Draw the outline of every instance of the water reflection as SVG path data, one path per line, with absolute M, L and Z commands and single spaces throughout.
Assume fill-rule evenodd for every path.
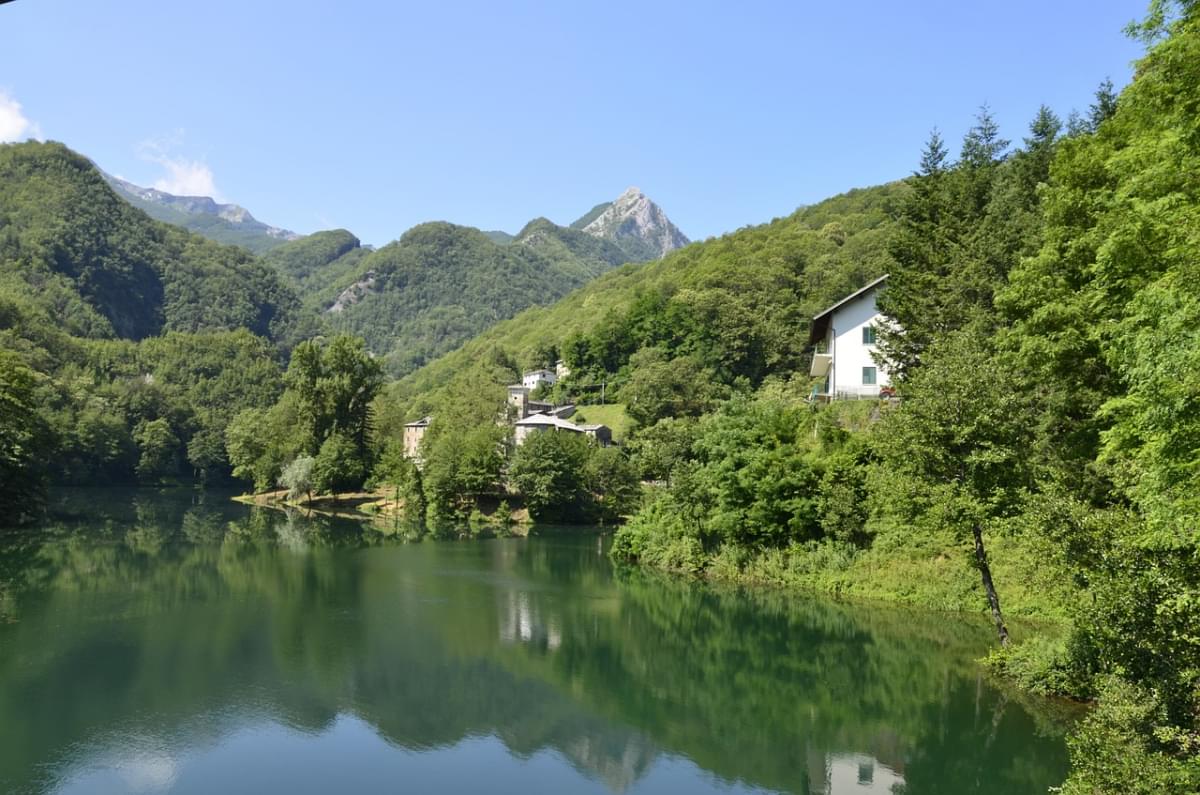
M 987 627 L 885 609 L 865 609 L 780 594 L 737 594 L 624 571 L 615 577 L 594 537 L 397 544 L 408 531 L 245 508 L 213 495 L 136 493 L 132 495 L 71 494 L 58 508 L 70 515 L 34 532 L 6 539 L 0 562 L 0 787 L 15 792 L 394 791 L 399 780 L 414 791 L 625 792 L 779 791 L 793 793 L 1042 793 L 1066 773 L 1061 721 L 995 690 L 971 662 L 987 644 Z

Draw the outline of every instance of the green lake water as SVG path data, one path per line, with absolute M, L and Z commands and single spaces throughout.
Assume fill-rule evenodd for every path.
M 745 793 L 1043 793 L 1066 776 L 1065 719 L 1054 705 L 996 687 L 974 663 L 990 644 L 988 624 L 959 617 L 843 603 L 795 594 L 733 591 L 614 568 L 606 557 L 607 537 L 584 532 L 523 539 L 406 541 L 355 521 L 309 519 L 235 504 L 214 493 L 88 490 L 59 494 L 52 519 L 36 530 L 7 534 L 0 545 L 0 793 Z

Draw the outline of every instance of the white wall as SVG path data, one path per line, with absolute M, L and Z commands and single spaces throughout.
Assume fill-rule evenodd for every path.
M 829 353 L 834 356 L 829 381 L 831 394 L 877 396 L 881 387 L 891 385 L 886 369 L 875 362 L 871 355 L 877 350 L 877 345 L 864 345 L 862 341 L 862 329 L 869 325 L 878 326 L 882 318 L 876 307 L 874 290 L 835 310 L 830 325 L 830 344 Z M 874 385 L 863 385 L 863 367 L 876 367 L 876 381 Z
M 557 376 L 553 371 L 541 370 L 524 374 L 522 382 L 524 386 L 532 390 L 536 388 L 539 384 L 544 382 L 554 386 L 557 380 Z

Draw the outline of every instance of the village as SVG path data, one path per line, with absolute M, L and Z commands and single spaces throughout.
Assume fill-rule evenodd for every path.
M 883 275 L 838 301 L 812 318 L 809 341 L 814 350 L 809 374 L 815 381 L 809 400 L 816 402 L 852 399 L 891 399 L 895 394 L 887 368 L 878 360 L 877 331 L 888 320 L 877 308 L 877 295 L 889 276 Z M 571 422 L 578 409 L 574 403 L 558 404 L 534 398 L 570 375 L 570 369 L 559 359 L 553 369 L 541 368 L 524 372 L 520 383 L 508 385 L 506 409 L 497 421 L 513 428 L 513 443 L 520 447 L 532 434 L 550 432 L 581 434 L 600 446 L 614 445 L 613 429 L 604 424 Z M 420 464 L 422 443 L 434 417 L 426 416 L 404 425 L 403 448 L 406 457 Z

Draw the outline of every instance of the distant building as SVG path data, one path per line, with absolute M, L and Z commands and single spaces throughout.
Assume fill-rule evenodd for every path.
M 612 442 L 612 436 L 611 429 L 601 424 L 576 424 L 562 417 L 551 414 L 534 414 L 518 420 L 514 424 L 514 442 L 519 447 L 532 434 L 550 431 L 558 431 L 583 434 L 592 439 L 602 446 L 609 446 Z
M 888 371 L 875 360 L 877 331 L 888 320 L 877 309 L 876 301 L 877 293 L 888 277 L 884 275 L 839 301 L 813 318 L 809 341 L 816 346 L 810 373 L 815 378 L 825 379 L 816 394 L 820 399 L 871 398 L 890 392 L 891 383 Z
M 555 373 L 558 379 L 560 380 L 568 377 L 571 373 L 570 369 L 563 360 L 559 359 L 555 364 Z
M 523 384 L 511 384 L 507 387 L 508 395 L 508 404 L 517 419 L 522 419 L 533 414 L 549 412 L 555 409 L 554 403 L 530 400 L 530 394 L 533 389 Z
M 432 421 L 432 417 L 426 416 L 419 420 L 405 424 L 403 433 L 404 453 L 407 458 L 420 460 L 420 445 Z
M 558 378 L 556 371 L 547 369 L 537 369 L 523 374 L 522 381 L 522 385 L 531 390 L 535 389 L 542 384 L 552 386 L 557 382 Z

